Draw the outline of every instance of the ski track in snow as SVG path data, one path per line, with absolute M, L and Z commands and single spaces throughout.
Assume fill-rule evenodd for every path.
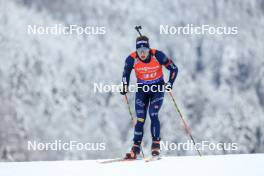
M 28 162 L 20 162 L 0 163 L 0 176 L 13 176 L 17 175 L 22 176 L 56 176 L 60 175 L 65 176 L 88 176 L 90 175 L 107 176 L 111 175 L 116 176 L 128 176 L 143 175 L 158 176 L 166 174 L 184 176 L 192 176 L 196 175 L 211 176 L 259 176 L 264 176 L 264 170 L 263 166 L 264 160 L 264 154 L 245 154 L 241 155 L 230 155 L 204 156 L 200 157 L 198 156 L 176 157 L 163 157 L 162 160 L 150 162 L 147 163 L 143 160 L 124 162 L 120 162 L 105 164 L 101 164 L 96 160 L 70 161 L 50 161 Z

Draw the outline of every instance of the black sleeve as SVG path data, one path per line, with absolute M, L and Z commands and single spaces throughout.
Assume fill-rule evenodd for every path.
M 171 59 L 170 59 L 161 51 L 156 50 L 156 54 L 155 54 L 157 59 L 161 65 L 164 65 L 170 72 L 169 81 L 167 82 L 171 83 L 172 86 L 177 76 L 178 72 L 178 68 Z
M 129 85 L 131 71 L 132 71 L 134 64 L 134 58 L 133 58 L 130 56 L 128 56 L 125 61 L 125 64 L 122 77 L 122 83 L 125 84 Z

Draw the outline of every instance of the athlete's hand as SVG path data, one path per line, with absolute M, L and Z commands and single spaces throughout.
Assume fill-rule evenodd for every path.
M 172 87 L 173 88 L 171 83 L 170 82 L 166 82 L 168 83 L 165 83 L 165 90 L 169 92 L 172 91 Z
M 120 92 L 121 95 L 125 95 L 128 91 L 128 85 L 126 84 L 122 84 L 122 86 Z

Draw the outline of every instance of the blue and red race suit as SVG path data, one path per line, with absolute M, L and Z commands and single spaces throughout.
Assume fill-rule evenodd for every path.
M 131 53 L 126 59 L 123 74 L 122 80 L 123 84 L 129 85 L 130 75 L 133 68 L 137 78 L 137 82 L 139 86 L 151 86 L 155 85 L 160 86 L 164 85 L 162 66 L 164 66 L 170 71 L 169 82 L 172 86 L 178 74 L 178 69 L 171 59 L 170 59 L 162 52 L 158 50 L 154 49 L 150 49 L 150 53 L 147 59 L 143 61 L 138 57 L 136 52 Z M 160 140 L 160 124 L 158 116 L 158 113 L 162 105 L 164 96 L 164 91 L 154 91 L 150 89 L 146 92 L 139 88 L 136 93 L 135 103 L 135 107 L 137 118 L 137 122 L 135 128 L 133 141 L 136 143 L 141 143 L 143 136 L 143 127 L 145 122 L 147 111 L 148 110 L 151 121 L 151 132 L 153 140 Z

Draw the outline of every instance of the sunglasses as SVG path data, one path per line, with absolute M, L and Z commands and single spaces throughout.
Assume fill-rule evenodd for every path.
M 145 47 L 141 47 L 136 50 L 139 56 L 142 54 L 145 54 L 143 55 L 147 56 L 149 52 L 149 48 Z

